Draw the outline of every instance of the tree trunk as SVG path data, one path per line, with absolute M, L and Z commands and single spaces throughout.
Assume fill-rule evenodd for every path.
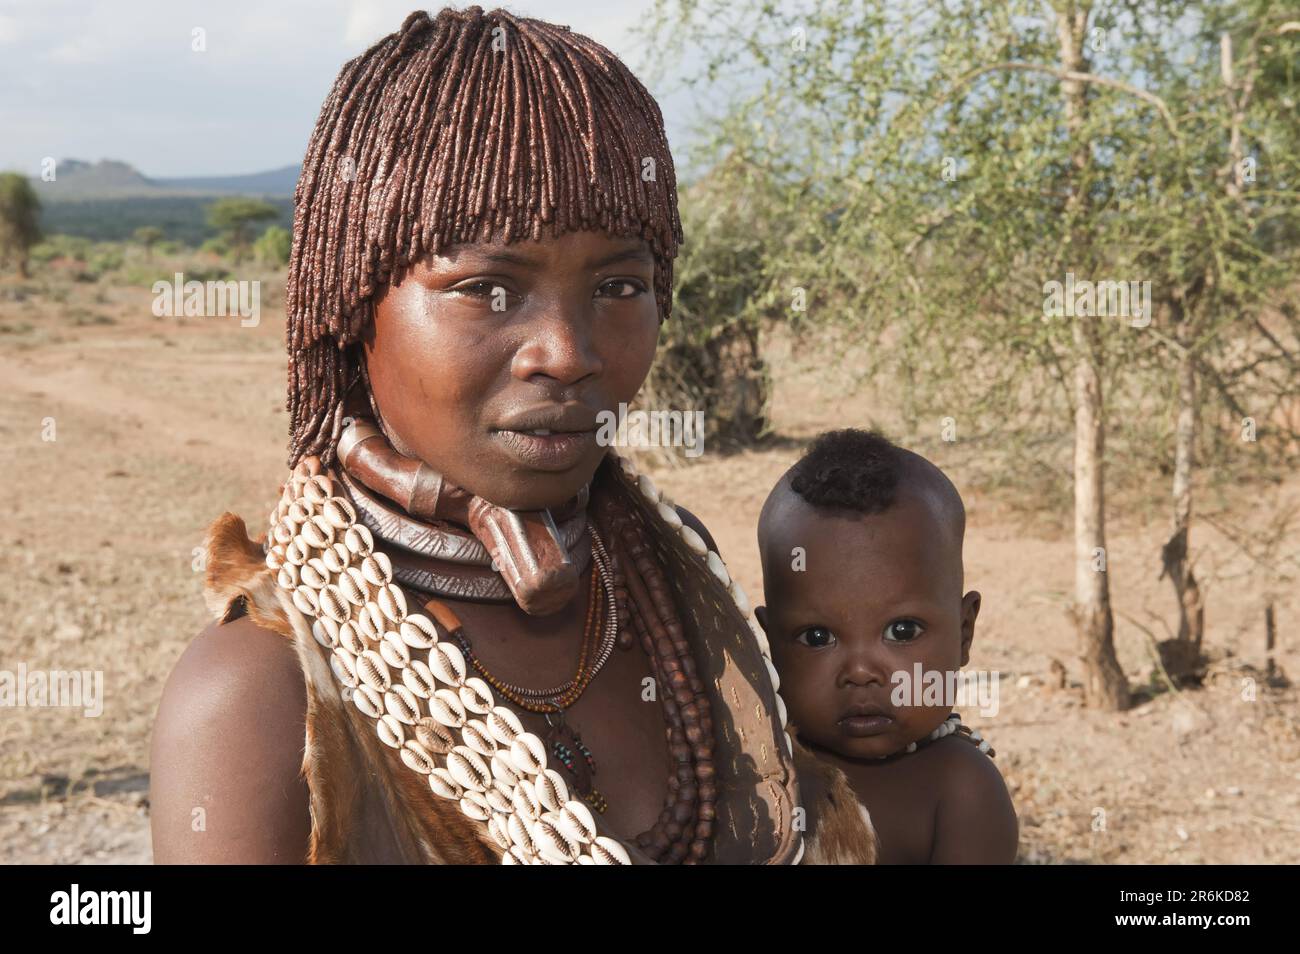
M 1178 368 L 1178 409 L 1176 425 L 1172 498 L 1174 519 L 1171 537 L 1162 549 L 1162 578 L 1167 575 L 1174 589 L 1179 615 L 1177 636 L 1161 648 L 1162 663 L 1175 681 L 1194 673 L 1200 666 L 1204 616 L 1201 592 L 1191 568 L 1190 551 L 1190 535 L 1192 511 L 1192 478 L 1195 465 L 1194 454 L 1198 416 L 1197 377 L 1195 356 L 1184 340 Z
M 1104 473 L 1105 410 L 1100 375 L 1102 351 L 1096 317 L 1075 316 L 1072 331 L 1075 368 L 1075 437 L 1074 470 L 1076 573 L 1074 615 L 1084 672 L 1085 703 L 1114 711 L 1126 708 L 1130 701 L 1128 684 L 1114 650 L 1114 621 L 1110 605 L 1105 528 Z M 1088 88 L 1078 80 L 1064 79 L 1061 84 L 1067 130 L 1072 148 L 1066 222 L 1074 231 L 1069 245 L 1077 262 L 1089 264 L 1088 235 L 1075 224 L 1084 219 L 1087 202 L 1085 176 L 1090 160 L 1090 148 L 1084 134 Z M 1069 2 L 1057 7 L 1057 28 L 1062 70 L 1080 73 L 1089 71 L 1082 49 L 1090 11 L 1089 4 Z

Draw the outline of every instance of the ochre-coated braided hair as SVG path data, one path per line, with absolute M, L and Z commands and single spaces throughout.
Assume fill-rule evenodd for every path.
M 603 46 L 562 26 L 475 7 L 409 14 L 400 29 L 343 66 L 322 108 L 308 146 L 295 196 L 294 231 L 287 286 L 288 396 L 291 466 L 310 453 L 332 463 L 348 389 L 365 371 L 358 341 L 373 315 L 373 299 L 387 284 L 400 281 L 408 265 L 452 245 L 502 236 L 507 243 L 587 229 L 645 238 L 656 260 L 655 292 L 661 321 L 671 312 L 672 263 L 682 239 L 674 169 L 658 104 L 621 61 Z

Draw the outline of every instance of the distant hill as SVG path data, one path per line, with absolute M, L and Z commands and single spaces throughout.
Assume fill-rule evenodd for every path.
M 292 196 L 300 170 L 300 165 L 291 165 L 263 172 L 242 175 L 171 178 L 149 178 L 127 163 L 115 160 L 102 160 L 92 163 L 74 159 L 63 159 L 56 164 L 54 182 L 33 177 L 32 182 L 42 202 L 81 201 L 89 199 L 120 199 L 134 197 L 165 197 L 219 195 L 239 195 L 288 198 Z
M 42 203 L 41 228 L 45 233 L 77 235 L 95 240 L 126 240 L 139 226 L 152 225 L 161 228 L 166 238 L 196 245 L 216 233 L 206 223 L 206 209 L 215 199 L 234 195 L 261 198 L 276 206 L 281 213 L 279 224 L 289 227 L 292 223 L 292 196 L 301 169 L 298 164 L 246 175 L 172 178 L 149 178 L 127 163 L 114 160 L 90 162 L 68 158 L 57 163 L 52 183 L 33 176 L 32 183 Z

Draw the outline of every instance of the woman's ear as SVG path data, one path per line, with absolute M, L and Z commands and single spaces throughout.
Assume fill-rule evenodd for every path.
M 961 639 L 961 664 L 964 668 L 969 662 L 970 648 L 972 644 L 975 624 L 981 605 L 981 593 L 972 590 L 963 597 L 962 604 Z

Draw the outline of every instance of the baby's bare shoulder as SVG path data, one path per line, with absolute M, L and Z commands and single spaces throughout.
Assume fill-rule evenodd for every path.
M 1008 864 L 1015 860 L 1018 844 L 1018 822 L 1008 789 L 994 761 L 968 741 L 953 736 L 934 743 L 935 769 L 942 776 L 939 788 L 941 795 L 936 827 L 934 854 L 931 860 L 935 863 L 975 863 Z

